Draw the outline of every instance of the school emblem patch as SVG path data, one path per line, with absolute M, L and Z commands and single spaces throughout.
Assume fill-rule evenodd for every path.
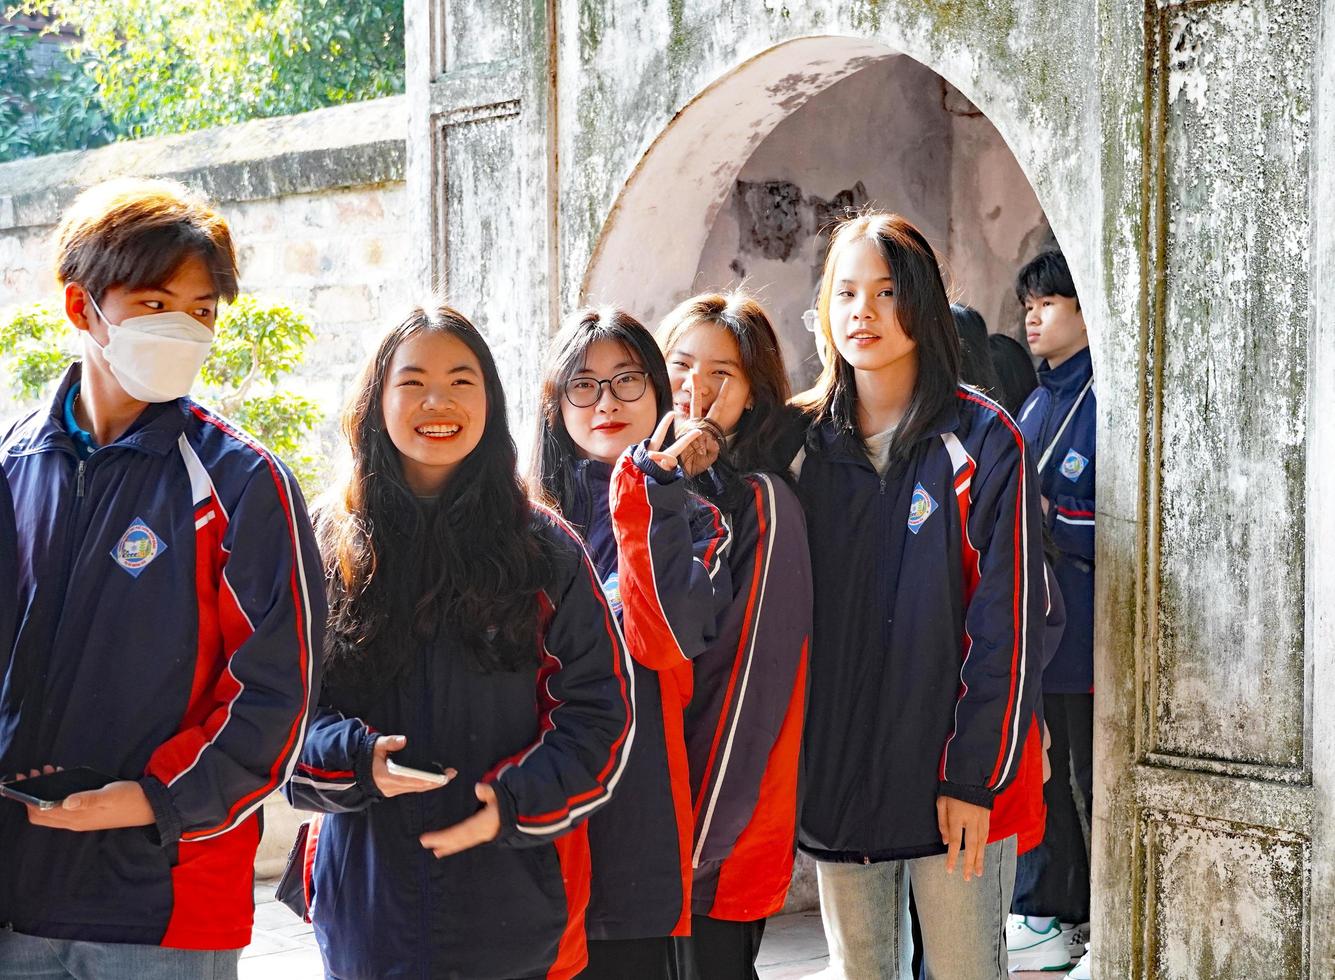
M 937 503 L 924 488 L 921 483 L 917 483 L 913 492 L 908 520 L 908 529 L 916 535 L 923 525 L 937 508 Z
M 1070 449 L 1060 467 L 1060 473 L 1070 481 L 1077 481 L 1088 465 L 1089 460 L 1074 449 Z
M 130 525 L 121 537 L 111 552 L 111 556 L 116 563 L 136 579 L 146 567 L 167 549 L 167 544 L 138 516 Z
M 622 610 L 622 601 L 619 586 L 619 575 L 613 571 L 602 584 L 604 594 L 613 613 L 619 615 Z

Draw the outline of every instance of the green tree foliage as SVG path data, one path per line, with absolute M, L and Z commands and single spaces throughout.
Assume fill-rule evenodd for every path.
M 370 0 L 203 0 L 190 4 L 164 3 L 160 0 L 24 0 L 15 10 L 52 16 L 76 30 L 82 39 L 70 47 L 69 56 L 85 68 L 118 131 L 131 138 L 185 131 L 382 96 L 403 91 L 403 4 Z
M 293 469 L 308 495 L 318 488 L 323 474 L 310 445 L 312 433 L 323 417 L 316 401 L 282 386 L 285 378 L 301 363 L 305 349 L 314 336 L 308 317 L 286 306 L 265 304 L 246 294 L 224 309 L 216 324 L 216 341 L 202 371 L 196 393 L 202 401 L 216 407 L 268 446 Z M 0 324 L 0 370 L 8 378 L 13 394 L 25 402 L 38 398 L 78 355 L 74 332 L 64 315 L 41 304 L 20 309 Z
M 39 42 L 34 37 L 12 33 L 0 33 L 0 126 L 0 162 L 22 157 L 42 155 L 75 147 L 88 148 L 105 144 L 115 139 L 118 132 L 100 99 L 95 79 L 63 54 L 55 58 L 52 68 L 44 68 L 34 63 L 33 55 Z

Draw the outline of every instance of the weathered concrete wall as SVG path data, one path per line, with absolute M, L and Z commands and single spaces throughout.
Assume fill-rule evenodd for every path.
M 401 96 L 182 135 L 117 144 L 91 151 L 61 154 L 0 165 L 0 318 L 13 306 L 44 300 L 59 303 L 59 292 L 52 273 L 52 234 L 63 208 L 80 189 L 102 179 L 122 175 L 174 177 L 207 193 L 229 219 L 239 248 L 243 290 L 311 313 L 317 335 L 298 374 L 305 392 L 318 400 L 330 418 L 319 434 L 326 459 L 338 450 L 334 421 L 368 343 L 416 292 L 409 278 L 404 173 L 405 108 Z

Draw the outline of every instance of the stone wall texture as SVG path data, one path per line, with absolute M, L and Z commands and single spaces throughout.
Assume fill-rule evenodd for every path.
M 325 409 L 328 421 L 317 434 L 322 458 L 333 459 L 339 450 L 335 422 L 349 385 L 378 332 L 397 319 L 403 305 L 419 295 L 409 277 L 404 172 L 406 117 L 402 96 L 175 136 L 155 138 L 0 165 L 0 319 L 12 308 L 36 301 L 59 302 L 59 291 L 52 272 L 53 234 L 62 209 L 79 190 L 100 180 L 121 175 L 172 177 L 206 193 L 229 220 L 238 246 L 242 291 L 289 305 L 308 313 L 317 332 L 295 382 Z M 0 415 L 6 405 L 0 392 Z

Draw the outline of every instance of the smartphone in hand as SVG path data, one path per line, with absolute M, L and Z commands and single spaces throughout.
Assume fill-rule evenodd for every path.
M 419 780 L 432 783 L 438 786 L 445 786 L 456 774 L 455 770 L 450 769 L 440 773 L 432 772 L 401 765 L 391 758 L 386 760 L 387 771 L 392 775 Z
M 55 809 L 65 798 L 76 793 L 98 789 L 118 780 L 116 776 L 109 776 L 88 767 L 75 767 L 41 775 L 0 782 L 0 795 L 45 810 Z

